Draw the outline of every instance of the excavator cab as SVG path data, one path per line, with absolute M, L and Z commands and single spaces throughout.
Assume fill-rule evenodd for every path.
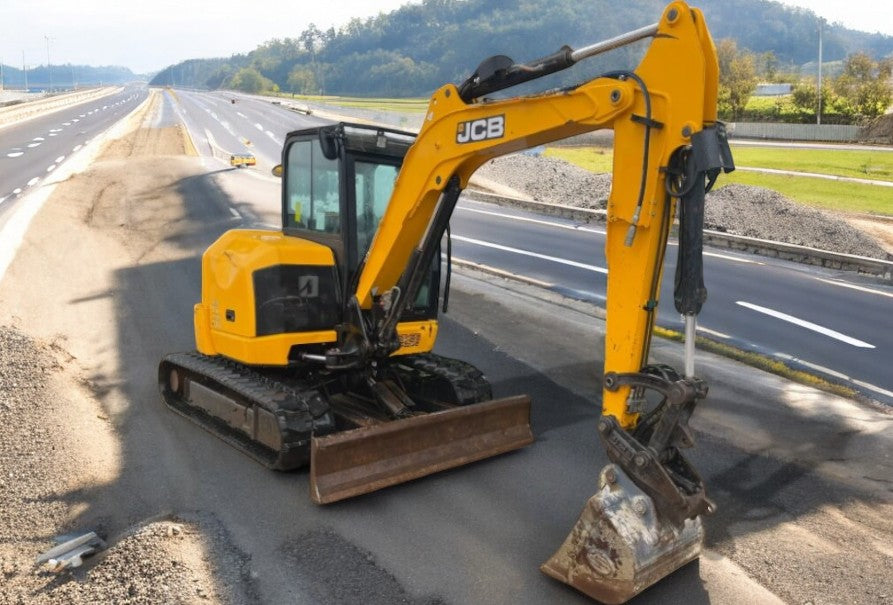
M 288 235 L 319 243 L 333 250 L 338 270 L 338 289 L 342 300 L 348 300 L 357 278 L 358 269 L 371 243 L 390 200 L 405 153 L 416 138 L 412 134 L 395 130 L 344 123 L 298 131 L 289 134 L 284 146 L 282 173 L 283 178 L 282 199 L 283 232 Z M 431 265 L 431 271 L 419 293 L 415 305 L 403 312 L 402 321 L 436 320 L 441 262 L 438 253 Z

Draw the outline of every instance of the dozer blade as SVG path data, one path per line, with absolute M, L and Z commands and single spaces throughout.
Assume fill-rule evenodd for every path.
M 526 395 L 488 401 L 313 438 L 311 448 L 310 490 L 312 500 L 320 505 L 352 497 L 514 450 L 532 443 L 533 438 L 530 427 L 530 399 Z
M 699 517 L 685 521 L 679 528 L 658 517 L 652 500 L 639 489 L 618 466 L 609 463 L 600 473 L 600 489 L 587 503 L 572 531 L 558 551 L 540 568 L 543 572 L 604 603 L 611 604 L 624 603 L 648 587 L 698 557 L 703 537 L 703 529 Z

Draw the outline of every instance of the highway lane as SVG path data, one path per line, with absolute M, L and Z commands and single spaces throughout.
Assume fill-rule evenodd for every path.
M 82 103 L 42 116 L 0 129 L 0 222 L 11 212 L 18 199 L 78 151 L 94 137 L 103 132 L 119 119 L 131 111 L 145 99 L 148 93 L 144 86 L 131 85 L 114 94 Z
M 893 333 L 884 327 L 890 325 L 889 311 L 893 290 L 887 285 L 866 282 L 847 273 L 829 271 L 757 256 L 705 250 L 705 280 L 709 297 L 698 320 L 702 332 L 712 338 L 792 362 L 854 386 L 871 397 L 893 405 L 893 379 L 889 372 L 889 359 L 893 358 Z M 452 222 L 455 256 L 550 284 L 551 289 L 579 299 L 603 304 L 606 282 L 603 227 L 576 224 L 568 221 L 466 200 L 457 210 Z M 679 330 L 683 324 L 674 309 L 672 295 L 677 246 L 670 242 L 658 316 L 659 324 Z
M 762 353 L 858 388 L 868 396 L 893 405 L 893 378 L 890 374 L 888 360 L 893 358 L 893 333 L 881 327 L 889 325 L 889 305 L 893 290 L 888 286 L 866 283 L 851 274 L 826 271 L 783 261 L 708 249 L 705 254 L 705 280 L 709 295 L 699 320 L 701 333 L 747 350 Z M 548 284 L 551 289 L 574 298 L 604 304 L 607 268 L 604 257 L 604 226 L 582 224 L 463 199 L 452 220 L 454 256 Z M 248 150 L 256 155 L 259 164 L 252 172 L 264 175 L 279 159 L 281 142 L 288 131 L 321 122 L 317 117 L 301 115 L 259 98 L 218 93 L 176 91 L 176 110 L 189 128 L 201 155 L 226 161 L 230 153 Z M 670 242 L 658 316 L 659 325 L 679 330 L 683 324 L 672 304 L 672 279 L 675 269 L 676 245 Z M 280 200 L 270 188 L 262 199 L 248 190 L 242 197 L 275 212 Z

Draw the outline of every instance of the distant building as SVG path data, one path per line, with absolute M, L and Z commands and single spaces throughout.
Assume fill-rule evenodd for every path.
M 753 92 L 753 96 L 779 96 L 791 94 L 793 85 L 790 83 L 765 83 L 757 85 L 755 91 Z

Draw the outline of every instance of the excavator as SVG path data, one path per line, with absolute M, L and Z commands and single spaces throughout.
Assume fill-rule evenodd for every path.
M 611 462 L 600 471 L 599 486 L 564 543 L 540 569 L 601 602 L 622 603 L 699 556 L 703 533 L 701 517 L 714 509 L 700 477 L 680 451 L 694 444 L 688 421 L 708 386 L 693 373 L 696 317 L 706 297 L 701 260 L 704 198 L 720 172 L 734 169 L 723 125 L 716 118 L 718 67 L 714 45 L 701 12 L 679 0 L 668 4 L 657 23 L 575 50 L 569 47 L 525 64 L 502 55 L 488 58 L 460 85 L 446 84 L 433 93 L 419 134 L 374 125 L 332 123 L 288 133 L 275 174 L 282 177 L 282 230 L 236 229 L 224 233 L 202 256 L 202 299 L 194 308 L 196 351 L 166 355 L 159 365 L 158 383 L 165 404 L 272 469 L 287 470 L 310 465 L 310 499 L 323 505 L 515 450 L 533 443 L 528 396 L 494 399 L 486 376 L 470 363 L 433 354 L 441 298 L 446 306 L 450 268 L 449 219 L 474 170 L 492 158 L 600 129 L 614 129 L 613 183 L 607 206 L 607 303 L 602 412 L 595 428 Z M 674 304 L 685 320 L 685 370 L 648 363 L 667 243 L 673 228 L 679 232 Z M 494 97 L 494 93 L 568 68 L 586 58 L 648 38 L 651 42 L 636 69 L 607 73 L 578 85 L 524 96 Z

